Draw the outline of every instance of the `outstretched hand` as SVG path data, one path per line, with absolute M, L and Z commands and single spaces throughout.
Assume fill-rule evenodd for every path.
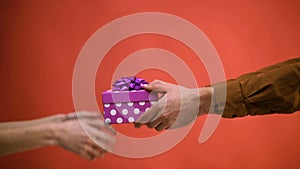
M 91 160 L 97 157 L 102 157 L 107 151 L 111 151 L 115 143 L 115 130 L 105 123 L 100 114 L 95 112 L 82 111 L 76 113 L 62 114 L 54 115 L 38 119 L 26 121 L 4 122 L 0 123 L 0 156 L 6 155 L 42 147 L 52 145 L 56 145 L 83 157 Z
M 149 84 L 142 86 L 147 90 L 163 94 L 163 96 L 135 122 L 135 127 L 138 128 L 145 124 L 150 128 L 154 128 L 158 131 L 171 128 L 169 129 L 179 128 L 188 125 L 196 119 L 198 115 L 204 114 L 209 112 L 212 93 L 212 88 L 208 87 L 202 88 L 190 89 L 185 87 L 172 84 L 158 80 L 155 80 Z
M 116 141 L 114 135 L 116 134 L 115 130 L 108 125 L 101 119 L 99 114 L 94 112 L 89 112 L 81 111 L 83 112 L 71 113 L 61 119 L 62 121 L 57 123 L 53 126 L 57 128 L 57 133 L 56 137 L 57 142 L 56 144 L 67 150 L 77 154 L 81 156 L 91 160 L 97 157 L 102 157 L 106 152 L 106 150 L 112 151 L 114 145 Z M 60 117 L 56 118 L 56 123 Z

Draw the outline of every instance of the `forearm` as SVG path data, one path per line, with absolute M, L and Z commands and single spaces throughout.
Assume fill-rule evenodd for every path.
M 15 128 L 28 127 L 36 125 L 51 123 L 65 120 L 67 117 L 67 115 L 63 114 L 56 114 L 58 115 L 54 115 L 47 117 L 45 117 L 37 119 L 31 120 L 22 121 L 4 122 L 0 122 L 0 129 Z
M 271 66 L 267 67 L 258 71 L 243 75 L 236 79 L 230 80 L 229 81 L 212 85 L 214 88 L 214 93 L 215 103 L 221 112 L 223 111 L 223 117 L 231 118 L 234 117 L 240 117 L 248 115 L 258 115 L 274 113 L 291 113 L 300 109 L 300 63 L 300 59 L 294 59 Z M 223 92 L 227 92 L 225 96 Z M 222 89 L 228 89 L 225 91 Z
M 101 145 L 108 150 L 112 150 L 115 142 L 114 134 L 116 134 L 114 130 L 106 124 L 103 120 L 99 118 L 99 112 L 80 111 L 78 112 L 74 112 L 67 114 L 59 114 L 35 120 L 18 122 L 2 123 L 0 130 L 0 156 L 6 155 L 23 151 L 51 145 L 56 145 L 91 160 L 96 157 L 100 157 L 104 155 L 106 151 L 98 146 Z
M 0 156 L 14 153 L 37 148 L 50 145 L 54 145 L 55 143 L 55 131 L 52 127 L 52 125 L 34 125 L 25 127 L 17 128 L 19 127 L 0 129 Z
M 46 117 L 33 120 L 22 121 L 8 122 L 0 122 L 0 156 L 3 155 L 9 154 L 41 147 L 45 146 L 50 145 L 56 144 L 56 138 L 58 130 L 56 129 L 58 125 L 55 124 L 60 123 L 66 119 L 68 115 L 61 114 Z
M 57 114 L 59 115 L 54 115 L 38 119 L 25 121 L 9 122 L 4 122 L 0 123 L 0 156 L 3 155 L 14 153 L 37 148 L 50 145 L 57 144 L 56 141 L 59 130 L 59 124 L 63 122 L 63 121 L 67 119 L 67 115 L 63 114 Z

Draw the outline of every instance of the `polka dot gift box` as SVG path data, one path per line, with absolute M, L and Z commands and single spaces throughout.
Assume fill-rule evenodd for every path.
M 106 123 L 111 124 L 131 123 L 136 121 L 148 108 L 157 101 L 158 97 L 156 93 L 147 91 L 143 89 L 142 84 L 149 84 L 144 79 L 133 77 L 124 77 L 121 79 L 116 80 L 113 86 L 112 90 L 108 90 L 102 93 L 102 99 L 104 111 L 104 118 Z

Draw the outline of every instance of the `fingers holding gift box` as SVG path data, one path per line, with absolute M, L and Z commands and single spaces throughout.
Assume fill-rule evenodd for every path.
M 102 93 L 102 99 L 104 110 L 104 118 L 106 123 L 111 124 L 132 123 L 136 121 L 145 111 L 151 107 L 151 105 L 155 103 L 158 99 L 157 93 L 147 91 L 143 88 L 142 84 L 149 84 L 144 79 L 133 77 L 129 77 L 127 78 L 123 78 L 115 81 L 113 85 L 113 90 L 108 90 Z

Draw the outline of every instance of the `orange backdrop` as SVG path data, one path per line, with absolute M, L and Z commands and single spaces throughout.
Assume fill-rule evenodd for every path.
M 97 30 L 114 19 L 130 14 L 141 12 L 164 12 L 179 16 L 193 23 L 207 35 L 214 45 L 222 60 L 227 78 L 234 78 L 241 74 L 275 63 L 298 56 L 300 52 L 300 1 L 285 1 L 275 0 L 219 1 L 214 0 L 207 2 L 189 0 L 155 1 L 129 0 L 111 1 L 78 1 L 64 0 L 48 1 L 28 0 L 26 1 L 0 1 L 0 74 L 1 82 L 0 121 L 25 120 L 60 113 L 66 113 L 74 111 L 72 99 L 72 75 L 75 62 L 82 47 L 89 37 Z M 289 115 L 272 115 L 256 117 L 247 117 L 236 119 L 223 119 L 212 137 L 204 144 L 198 144 L 198 136 L 206 117 L 197 118 L 196 124 L 186 138 L 179 144 L 171 150 L 158 156 L 142 159 L 131 159 L 108 154 L 102 159 L 91 162 L 57 147 L 48 147 L 8 156 L 0 157 L 0 168 L 44 168 L 69 169 L 90 168 L 150 168 L 171 168 L 175 169 L 184 168 L 268 168 L 272 169 L 287 168 L 300 168 L 300 158 L 300 112 Z M 156 35 L 142 35 L 126 39 L 115 46 L 105 57 L 96 79 L 96 95 L 99 99 L 102 91 L 110 87 L 112 73 L 118 64 L 129 54 L 140 49 L 155 47 L 170 50 L 184 60 L 191 68 L 201 86 L 210 83 L 200 60 L 195 60 L 195 55 L 184 45 L 173 39 Z M 157 134 L 155 131 L 144 128 L 137 130 L 132 125 L 114 126 L 123 133 L 131 135 L 147 136 Z M 150 81 L 158 77 L 164 81 L 174 82 L 171 76 L 159 70 L 151 70 L 138 73 Z

